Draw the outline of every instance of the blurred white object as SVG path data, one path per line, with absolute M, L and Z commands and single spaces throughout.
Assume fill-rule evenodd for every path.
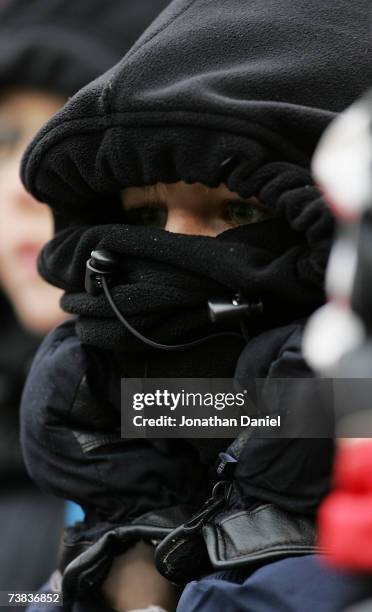
M 303 350 L 305 358 L 311 367 L 326 376 L 335 376 L 336 370 L 340 359 L 345 353 L 350 351 L 359 346 L 365 340 L 365 332 L 364 327 L 359 318 L 348 308 L 343 306 L 336 302 L 330 302 L 315 312 L 310 319 L 306 327 L 303 342 Z
M 324 133 L 320 141 L 313 158 L 312 167 L 314 177 L 322 190 L 330 206 L 339 217 L 346 219 L 358 216 L 369 206 L 372 190 L 372 177 L 371 168 L 372 158 L 371 135 L 371 120 L 372 92 L 370 92 L 334 120 Z
M 327 268 L 326 277 L 326 287 L 327 293 L 330 299 L 340 300 L 342 302 L 348 301 L 352 291 L 357 265 L 357 238 L 355 235 L 357 229 L 353 225 L 350 229 L 348 225 L 343 231 L 340 231 L 339 237 L 334 244 L 330 256 Z
M 331 252 L 326 275 L 326 290 L 330 302 L 316 312 L 310 319 L 305 330 L 303 345 L 304 354 L 310 366 L 319 373 L 325 376 L 337 376 L 340 359 L 347 353 L 360 347 L 366 339 L 366 330 L 362 321 L 352 310 L 350 306 L 358 263 L 358 248 L 360 224 L 361 219 L 366 210 L 371 207 L 372 181 L 372 90 L 332 122 L 321 138 L 313 158 L 312 167 L 314 176 L 328 204 L 339 221 L 338 235 Z

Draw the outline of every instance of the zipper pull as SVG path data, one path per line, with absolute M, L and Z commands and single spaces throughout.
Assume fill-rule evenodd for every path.
M 229 501 L 232 487 L 232 483 L 225 481 L 219 481 L 213 486 L 212 495 L 204 504 L 201 510 L 183 525 L 183 532 L 188 535 L 199 531 L 205 523 L 209 519 L 224 505 Z
M 230 454 L 222 452 L 219 455 L 220 462 L 217 468 L 217 475 L 227 480 L 231 481 L 233 478 L 236 466 L 237 466 L 238 460 Z

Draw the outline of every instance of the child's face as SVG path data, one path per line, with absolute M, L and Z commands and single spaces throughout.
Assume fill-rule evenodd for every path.
M 53 226 L 51 213 L 48 207 L 40 205 L 24 188 L 19 177 L 20 160 L 26 146 L 37 130 L 62 106 L 65 99 L 44 93 L 19 90 L 2 93 L 0 100 L 0 285 L 7 295 L 23 325 L 32 332 L 43 334 L 62 320 L 63 315 L 58 303 L 61 292 L 44 281 L 38 276 L 36 265 L 37 255 L 41 248 L 53 236 Z
M 181 234 L 215 236 L 227 230 L 241 225 L 255 223 L 268 219 L 271 215 L 269 210 L 255 198 L 243 199 L 236 193 L 231 192 L 223 183 L 216 188 L 209 188 L 199 183 L 188 184 L 181 181 L 173 184 L 158 183 L 150 187 L 131 187 L 124 190 L 122 194 L 122 200 L 128 224 L 162 227 L 168 231 Z

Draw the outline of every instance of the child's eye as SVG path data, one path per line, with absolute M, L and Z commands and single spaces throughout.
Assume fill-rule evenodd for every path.
M 157 205 L 158 206 L 144 206 L 131 209 L 126 211 L 125 217 L 126 223 L 136 225 L 140 225 L 148 227 L 157 227 L 164 228 L 166 224 L 167 218 L 167 211 L 166 207 L 162 207 Z
M 271 211 L 267 208 L 263 206 L 258 206 L 237 200 L 228 202 L 227 207 L 227 212 L 229 220 L 238 225 L 250 224 L 264 221 L 272 216 Z

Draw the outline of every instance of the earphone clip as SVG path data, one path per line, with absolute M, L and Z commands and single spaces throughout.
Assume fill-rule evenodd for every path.
M 113 254 L 104 250 L 94 250 L 91 254 L 91 258 L 87 260 L 86 264 L 85 279 L 85 289 L 87 293 L 93 296 L 99 295 L 103 291 L 102 282 L 102 277 L 105 277 L 108 283 L 110 282 L 111 278 L 117 267 L 117 260 Z
M 208 301 L 208 307 L 210 320 L 214 323 L 229 319 L 240 319 L 249 316 L 262 314 L 263 310 L 263 305 L 261 299 L 254 302 L 248 302 L 240 293 L 236 293 L 232 299 L 228 300 L 221 298 L 212 299 Z

